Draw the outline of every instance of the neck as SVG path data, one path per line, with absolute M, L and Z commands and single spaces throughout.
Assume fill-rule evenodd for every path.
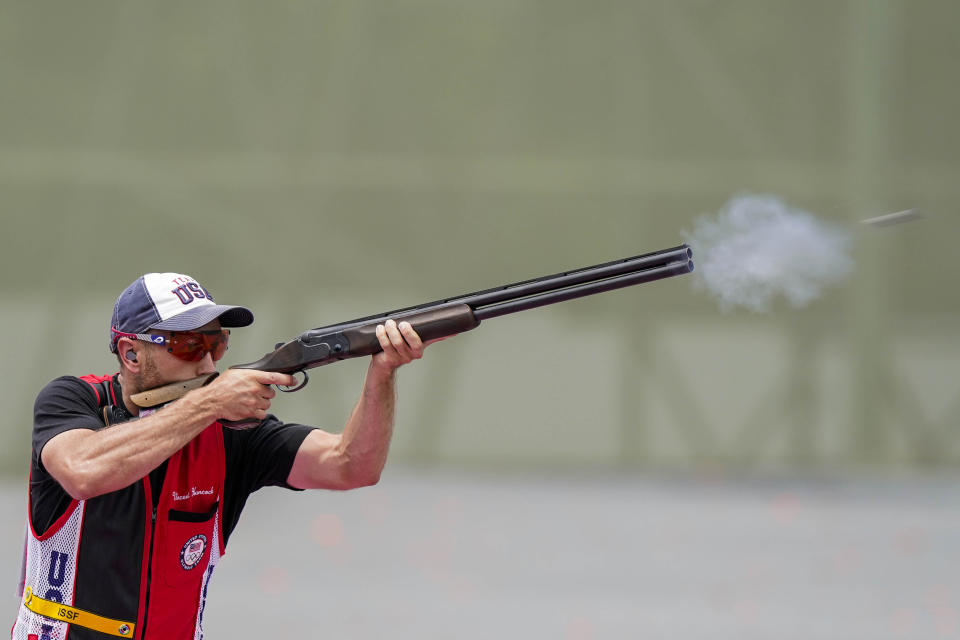
M 133 402 L 131 398 L 132 395 L 141 391 L 140 389 L 133 389 L 127 382 L 123 372 L 121 372 L 118 377 L 121 387 L 122 402 L 130 414 L 134 416 L 138 416 L 141 408 Z

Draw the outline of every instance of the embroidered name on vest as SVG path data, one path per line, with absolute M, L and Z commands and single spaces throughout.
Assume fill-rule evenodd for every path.
M 201 490 L 195 487 L 190 489 L 189 493 L 183 494 L 179 494 L 174 490 L 171 495 L 173 500 L 178 501 L 187 500 L 196 496 L 213 495 L 214 491 L 212 487 L 206 490 Z

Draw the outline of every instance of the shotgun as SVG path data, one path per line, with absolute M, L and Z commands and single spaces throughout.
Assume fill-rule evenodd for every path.
M 289 342 L 277 344 L 274 350 L 256 361 L 230 367 L 303 375 L 302 381 L 295 387 L 280 389 L 286 392 L 301 390 L 310 380 L 305 370 L 346 359 L 375 354 L 382 350 L 375 334 L 376 326 L 390 319 L 408 321 L 424 341 L 450 336 L 474 329 L 484 320 L 590 295 L 689 273 L 694 269 L 692 249 L 684 244 L 677 247 L 573 270 L 373 315 L 306 331 Z M 132 399 L 137 405 L 145 408 L 167 403 L 211 381 L 217 374 L 168 385 L 133 395 Z

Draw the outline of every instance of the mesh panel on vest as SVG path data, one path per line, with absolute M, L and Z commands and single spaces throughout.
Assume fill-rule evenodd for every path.
M 29 588 L 37 595 L 48 600 L 73 605 L 76 576 L 78 550 L 85 506 L 85 501 L 79 501 L 66 518 L 52 529 L 40 540 L 29 527 L 26 535 L 25 582 L 24 589 Z M 28 640 L 29 636 L 54 640 L 64 638 L 70 624 L 44 617 L 32 612 L 24 606 L 21 593 L 21 602 L 12 635 L 13 640 Z
M 194 634 L 194 640 L 203 640 L 204 637 L 202 627 L 203 617 L 208 591 L 209 583 L 215 568 L 221 557 L 219 541 L 221 525 L 219 515 L 215 518 L 213 541 L 211 545 L 209 563 L 206 569 L 200 592 L 200 598 L 196 623 Z

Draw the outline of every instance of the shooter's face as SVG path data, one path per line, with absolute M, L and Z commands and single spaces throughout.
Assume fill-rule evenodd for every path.
M 168 384 L 211 374 L 216 371 L 216 365 L 210 352 L 205 353 L 201 359 L 194 361 L 188 361 L 177 357 L 168 351 L 164 346 L 145 343 L 140 352 L 141 367 L 132 377 L 135 389 L 131 392 L 136 393 Z M 217 319 L 198 329 L 202 331 L 215 331 L 220 329 L 220 325 Z M 152 331 L 169 337 L 173 332 L 159 331 Z

